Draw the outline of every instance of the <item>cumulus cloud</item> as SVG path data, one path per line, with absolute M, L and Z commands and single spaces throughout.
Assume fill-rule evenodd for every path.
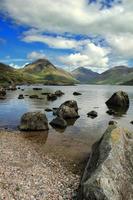
M 133 7 L 133 2 L 130 0 L 123 1 L 123 4 L 117 4 L 110 9 L 106 9 L 100 10 L 98 4 L 94 4 L 88 5 L 88 0 L 78 0 L 74 1 L 70 0 L 62 0 L 58 1 L 50 0 L 49 1 L 45 0 L 38 0 L 40 1 L 32 0 L 27 0 L 23 1 L 19 0 L 12 0 L 12 3 L 10 3 L 10 0 L 1 0 L 0 5 L 1 10 L 6 13 L 13 19 L 18 23 L 30 26 L 37 29 L 41 31 L 60 32 L 66 32 L 87 34 L 90 33 L 98 34 L 111 33 L 129 32 L 133 32 L 133 17 L 132 13 Z
M 45 54 L 42 52 L 33 51 L 31 52 L 27 55 L 28 60 L 29 59 L 30 60 L 34 60 L 46 58 Z
M 108 55 L 110 52 L 111 51 L 107 48 L 102 47 L 98 46 L 90 42 L 80 51 L 81 52 L 71 54 L 66 56 L 63 56 L 59 57 L 59 60 L 65 64 L 71 66 L 72 68 L 72 69 L 80 66 L 81 67 L 86 67 L 91 68 L 89 67 L 96 68 L 94 67 L 106 68 L 106 69 L 108 68 L 108 64 L 109 60 Z
M 112 48 L 114 53 L 115 53 L 115 56 L 117 53 L 117 56 L 122 56 L 124 58 L 132 58 L 133 56 L 133 34 L 128 33 L 126 34 L 112 35 L 108 35 L 106 38 L 109 44 Z
M 29 32 L 24 33 L 23 37 L 23 41 L 28 42 L 39 42 L 44 43 L 48 45 L 52 48 L 63 49 L 74 49 L 74 52 L 72 54 L 60 57 L 60 61 L 64 63 L 68 63 L 74 66 L 86 66 L 90 65 L 102 67 L 106 68 L 109 62 L 109 51 L 111 51 L 106 48 L 101 47 L 94 44 L 87 40 L 81 41 L 77 41 L 73 39 L 60 36 L 54 37 L 43 34 L 47 32 L 52 33 L 57 33 L 61 35 L 65 33 L 75 34 L 90 35 L 90 34 L 95 35 L 101 36 L 107 40 L 108 44 L 112 48 L 112 54 L 120 58 L 124 57 L 126 59 L 132 58 L 133 54 L 133 25 L 133 13 L 132 15 L 133 7 L 133 1 L 129 0 L 123 0 L 121 4 L 117 4 L 109 9 L 99 9 L 99 2 L 102 2 L 97 0 L 98 4 L 92 4 L 88 5 L 88 0 L 62 0 L 58 1 L 50 0 L 38 0 L 40 1 L 32 0 L 12 0 L 12 4 L 9 0 L 0 0 L 0 10 L 8 16 L 15 22 L 21 25 L 25 25 L 29 28 Z M 41 56 L 39 52 L 35 52 L 31 55 L 27 56 L 31 59 L 35 59 Z

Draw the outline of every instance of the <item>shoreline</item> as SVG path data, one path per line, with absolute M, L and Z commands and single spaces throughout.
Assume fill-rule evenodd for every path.
M 80 175 L 72 172 L 72 171 L 67 169 L 61 160 L 59 161 L 55 156 L 54 158 L 50 155 L 45 154 L 40 148 L 44 141 L 40 141 L 41 145 L 33 139 L 33 141 L 30 137 L 25 138 L 22 134 L 18 134 L 18 131 L 12 131 L 12 132 L 0 130 L 0 152 L 1 150 L 0 159 L 0 198 L 8 200 L 18 199 L 23 199 L 27 200 L 32 199 L 41 200 L 39 199 L 52 200 L 59 199 L 59 200 L 63 199 L 67 200 L 74 199 L 74 196 L 76 196 L 76 190 L 78 189 L 80 180 Z

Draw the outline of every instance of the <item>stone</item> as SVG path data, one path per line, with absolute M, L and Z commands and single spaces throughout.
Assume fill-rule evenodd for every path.
M 21 93 L 18 97 L 18 99 L 24 99 L 23 93 L 22 95 Z
M 53 110 L 49 108 L 46 108 L 45 111 L 48 112 L 52 112 Z
M 67 127 L 67 123 L 63 118 L 57 117 L 51 121 L 50 124 L 52 127 L 59 128 L 63 128 L 63 129 Z
M 38 95 L 30 95 L 29 98 L 34 99 L 38 99 Z
M 63 119 L 67 119 L 78 118 L 79 117 L 78 113 L 78 109 L 77 102 L 72 100 L 71 101 L 67 101 L 62 104 L 61 105 L 57 110 L 56 112 L 57 116 L 63 118 Z
M 99 114 L 95 111 L 89 111 L 91 112 L 87 113 L 87 116 L 92 118 L 96 118 L 98 115 Z
M 34 90 L 42 90 L 42 88 L 36 88 L 38 87 L 34 88 L 32 89 Z
M 0 96 L 5 96 L 6 95 L 6 91 L 2 86 L 0 89 Z
M 20 127 L 19 126 L 20 130 L 25 131 L 37 131 L 48 130 L 48 122 L 47 118 L 45 114 L 40 112 L 27 112 L 29 113 L 25 113 L 21 118 Z
M 51 93 L 47 95 L 47 100 L 52 101 L 56 100 L 57 98 L 58 97 L 54 94 Z
M 109 120 L 109 125 L 116 125 L 118 123 L 115 121 L 111 120 L 110 122 Z
M 65 94 L 61 91 L 61 90 L 57 90 L 55 93 L 56 96 L 61 96 Z
M 81 93 L 77 92 L 73 92 L 73 95 L 78 96 L 79 95 L 83 95 Z
M 83 199 L 84 200 L 123 200 L 132 200 L 133 198 L 133 141 L 133 134 L 128 132 L 124 129 L 120 128 L 115 125 L 109 127 L 99 141 L 94 144 L 91 151 L 87 165 L 84 172 L 80 183 L 79 192 L 79 200 Z
M 117 114 L 114 110 L 110 109 L 107 111 L 106 112 L 107 114 L 112 115 L 116 115 Z
M 133 121 L 129 122 L 132 124 L 133 124 Z
M 112 107 L 117 108 L 128 108 L 129 106 L 129 98 L 127 93 L 122 91 L 119 91 L 115 93 L 110 97 L 111 98 L 106 101 L 106 105 L 110 108 L 114 108 Z

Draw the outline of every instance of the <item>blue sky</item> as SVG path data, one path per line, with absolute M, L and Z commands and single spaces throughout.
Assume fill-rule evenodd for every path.
M 133 2 L 130 0 L 85 0 L 61 0 L 56 2 L 53 0 L 38 0 L 40 1 L 32 0 L 27 0 L 23 1 L 19 0 L 8 0 L 0 0 L 0 61 L 18 68 L 23 66 L 27 63 L 31 62 L 39 58 L 47 58 L 56 65 L 67 70 L 72 70 L 78 67 L 86 67 L 98 72 L 104 71 L 116 65 L 127 65 L 133 67 L 133 16 L 132 12 L 133 8 Z

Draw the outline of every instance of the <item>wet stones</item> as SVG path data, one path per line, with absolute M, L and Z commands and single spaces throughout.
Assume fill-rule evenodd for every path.
M 91 111 L 87 113 L 87 116 L 92 118 L 96 118 L 98 115 L 99 114 L 95 111 Z

